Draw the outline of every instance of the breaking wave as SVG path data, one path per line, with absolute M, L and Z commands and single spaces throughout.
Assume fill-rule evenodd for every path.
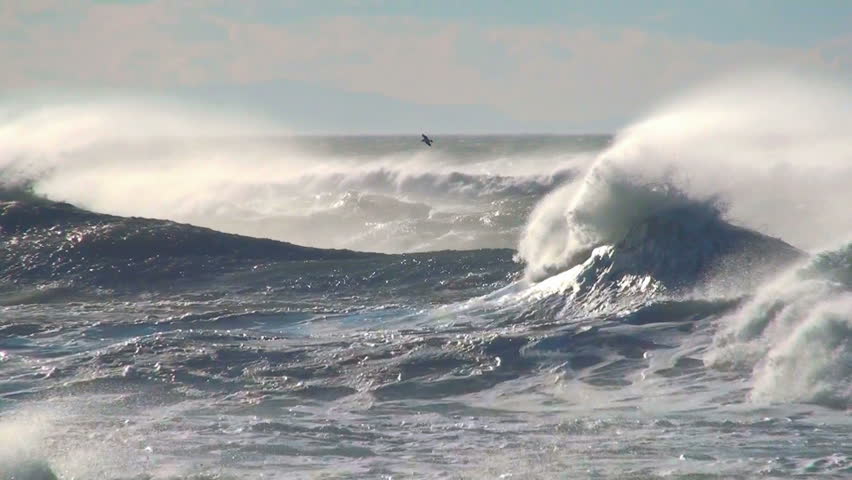
M 739 309 L 721 320 L 722 327 L 705 359 L 709 366 L 723 370 L 741 370 L 753 372 L 752 400 L 760 402 L 805 401 L 846 409 L 852 406 L 852 243 L 843 248 L 818 255 L 804 266 L 795 269 L 763 287 Z
M 782 75 L 768 74 L 730 79 L 698 90 L 619 133 L 612 146 L 600 154 L 581 181 L 570 183 L 548 195 L 532 212 L 519 246 L 520 257 L 526 262 L 528 277 L 537 281 L 564 270 L 585 259 L 585 253 L 596 247 L 617 244 L 634 225 L 664 211 L 685 207 L 714 210 L 725 220 L 774 236 L 805 249 L 823 248 L 851 235 L 852 223 L 848 205 L 852 204 L 852 190 L 847 187 L 852 174 L 852 145 L 848 140 L 852 114 L 852 97 L 837 87 Z

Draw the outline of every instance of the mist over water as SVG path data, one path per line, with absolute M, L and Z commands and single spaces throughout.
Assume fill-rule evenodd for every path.
M 440 136 L 432 149 L 420 143 L 418 134 L 407 137 L 293 137 L 280 127 L 231 115 L 173 104 L 147 105 L 132 101 L 110 100 L 20 109 L 0 123 L 0 163 L 6 183 L 28 181 L 38 194 L 106 213 L 177 220 L 237 233 L 291 241 L 312 246 L 395 252 L 453 248 L 514 247 L 527 211 L 543 195 L 572 176 L 585 161 L 608 140 L 604 137 L 512 137 Z

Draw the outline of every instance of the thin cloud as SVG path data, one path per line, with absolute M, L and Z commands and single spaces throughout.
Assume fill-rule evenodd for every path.
M 720 44 L 693 38 L 685 39 L 629 28 L 567 28 L 556 26 L 489 26 L 406 17 L 332 17 L 294 23 L 272 24 L 218 13 L 209 2 L 170 2 L 154 0 L 145 3 L 76 5 L 78 21 L 71 24 L 38 23 L 14 30 L 19 40 L 0 44 L 0 60 L 8 73 L 0 81 L 5 88 L 69 85 L 164 89 L 209 84 L 241 84 L 246 86 L 283 80 L 304 82 L 338 90 L 381 95 L 416 104 L 484 105 L 521 121 L 558 121 L 577 126 L 618 123 L 653 103 L 656 99 L 704 77 L 754 65 L 786 66 L 826 71 L 849 70 L 848 39 L 838 39 L 821 48 L 781 47 L 754 43 Z M 69 7 L 54 3 L 39 10 L 61 13 Z M 5 9 L 5 13 L 28 16 L 34 9 Z

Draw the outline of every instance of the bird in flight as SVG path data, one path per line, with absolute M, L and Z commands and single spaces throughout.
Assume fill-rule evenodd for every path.
M 433 142 L 434 141 L 424 134 L 422 134 L 422 139 L 421 141 L 431 147 Z

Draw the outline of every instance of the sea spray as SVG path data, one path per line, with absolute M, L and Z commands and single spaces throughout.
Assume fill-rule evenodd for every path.
M 0 121 L 0 183 L 27 183 L 38 194 L 103 213 L 175 220 L 226 231 L 322 247 L 401 252 L 452 248 L 513 247 L 532 204 L 568 179 L 606 142 L 606 137 L 518 137 L 442 137 L 441 146 L 426 151 L 418 141 L 407 142 L 405 137 L 368 138 L 292 136 L 287 128 L 227 112 L 166 102 L 98 98 L 15 108 Z

